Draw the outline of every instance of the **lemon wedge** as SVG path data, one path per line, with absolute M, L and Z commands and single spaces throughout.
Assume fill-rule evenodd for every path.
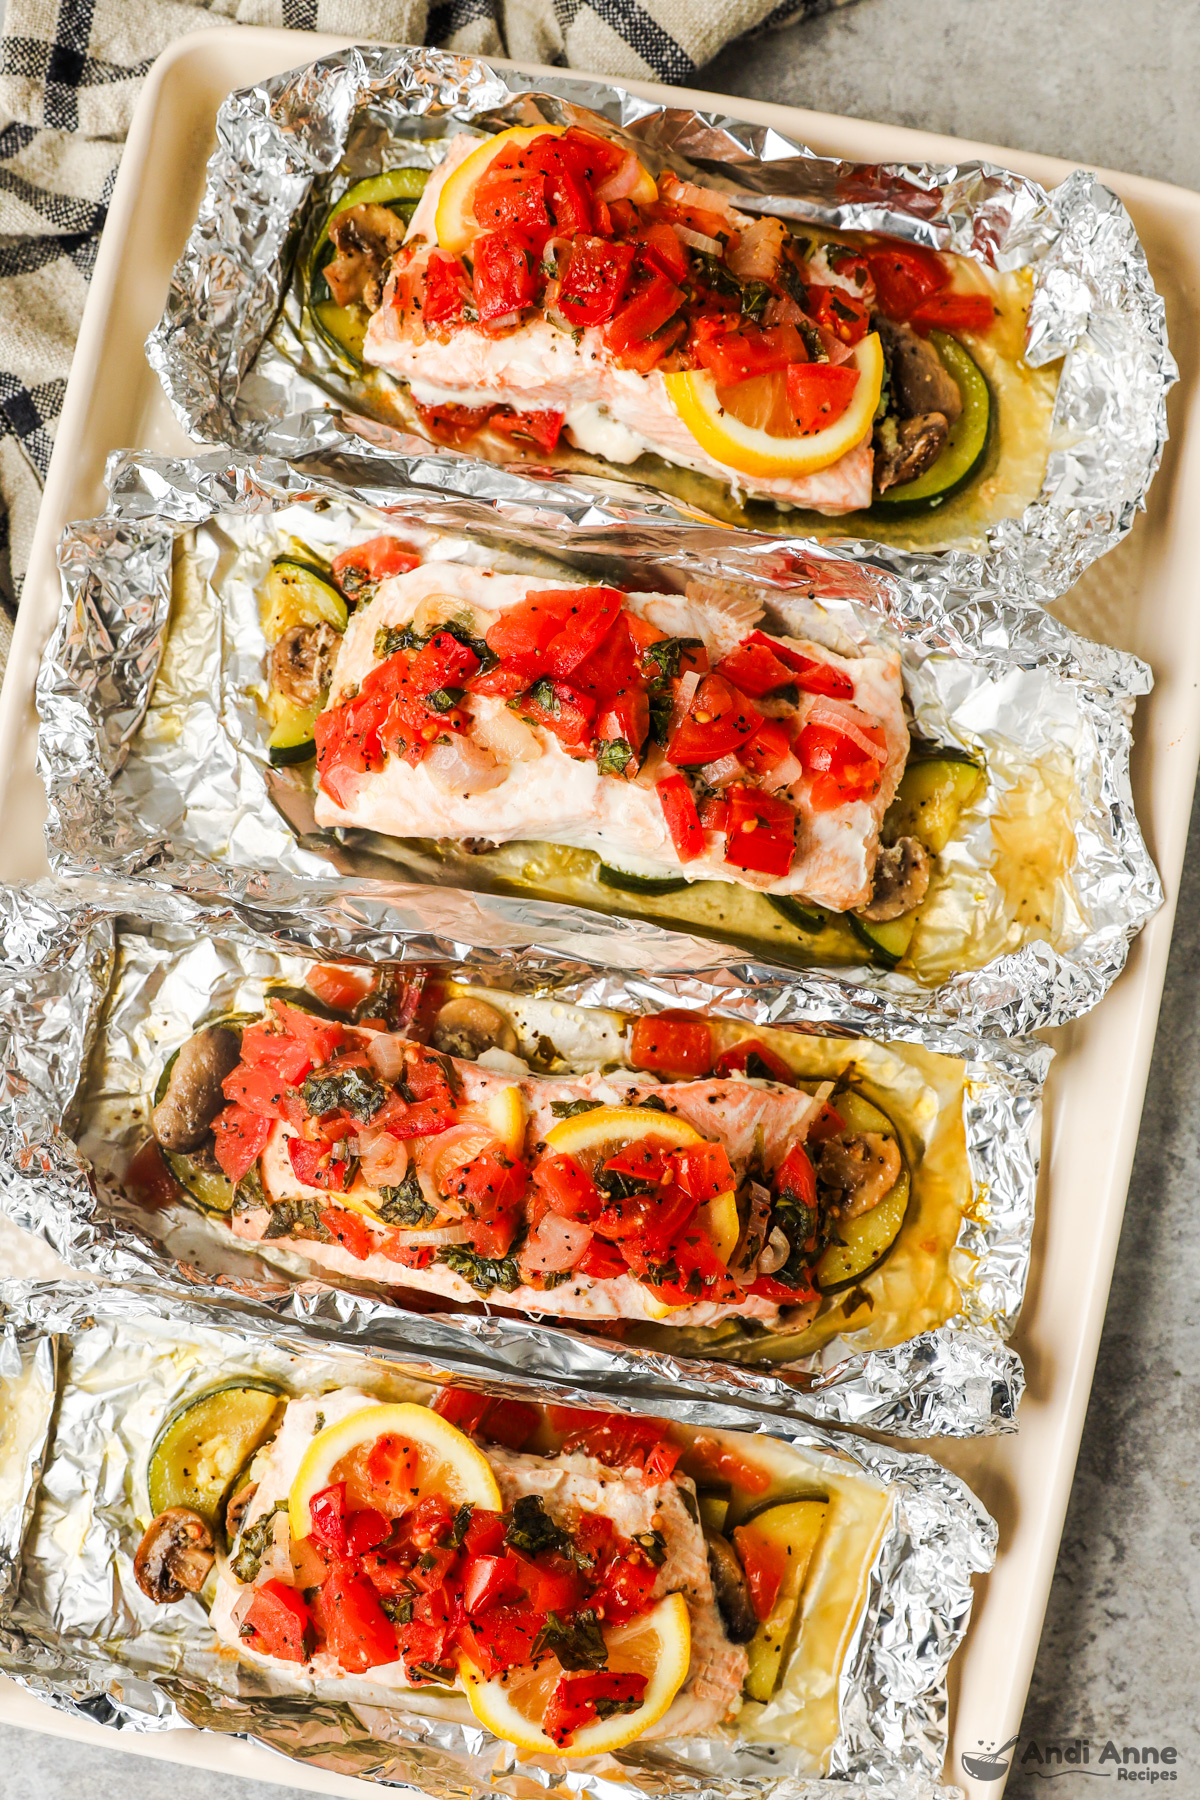
M 727 1191 L 698 1208 L 697 1221 L 708 1234 L 721 1261 L 727 1265 L 740 1237 L 741 1229 L 734 1191 Z
M 473 210 L 474 191 L 478 182 L 495 157 L 508 148 L 521 149 L 540 137 L 562 135 L 566 127 L 543 124 L 538 126 L 509 128 L 486 139 L 448 176 L 441 190 L 435 215 L 435 229 L 439 246 L 457 255 L 468 249 L 478 229 Z M 650 204 L 658 198 L 657 184 L 649 171 L 640 163 L 638 180 L 628 197 L 636 204 Z
M 352 1477 L 366 1457 L 355 1458 L 355 1452 L 366 1452 L 384 1435 L 396 1438 L 407 1460 L 404 1487 L 405 1508 L 428 1496 L 439 1495 L 454 1509 L 467 1502 L 494 1511 L 504 1510 L 500 1492 L 487 1458 L 467 1436 L 428 1408 L 414 1403 L 373 1405 L 352 1414 L 315 1435 L 302 1460 L 289 1492 L 289 1523 L 293 1540 L 305 1539 L 311 1532 L 310 1502 L 313 1496 L 341 1478 L 358 1487 Z M 372 1503 L 366 1491 L 351 1496 L 357 1505 Z
M 776 433 L 738 418 L 722 401 L 711 371 L 702 369 L 666 375 L 662 378 L 672 407 L 700 446 L 720 464 L 745 474 L 771 477 L 812 474 L 836 462 L 870 433 L 881 393 L 884 367 L 879 334 L 871 333 L 856 346 L 851 359 L 860 376 L 847 409 L 833 424 L 808 435 Z
M 691 1650 L 690 1622 L 686 1602 L 680 1593 L 665 1597 L 647 1614 L 604 1632 L 610 1672 L 644 1674 L 648 1678 L 643 1700 L 637 1710 L 583 1726 L 565 1748 L 555 1745 L 542 1728 L 542 1720 L 562 1671 L 555 1658 L 534 1667 L 510 1670 L 487 1681 L 466 1659 L 459 1663 L 469 1702 L 477 1719 L 494 1734 L 525 1750 L 575 1758 L 610 1752 L 636 1739 L 663 1717 L 687 1675 Z

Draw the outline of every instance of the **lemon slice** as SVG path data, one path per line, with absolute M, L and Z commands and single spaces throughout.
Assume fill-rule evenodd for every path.
M 525 1101 L 520 1087 L 514 1084 L 495 1093 L 485 1101 L 460 1110 L 460 1116 L 473 1115 L 476 1111 L 485 1120 L 509 1156 L 518 1157 L 523 1150 L 527 1116 Z
M 697 1221 L 708 1234 L 721 1261 L 727 1265 L 740 1237 L 741 1229 L 734 1191 L 727 1191 L 701 1206 L 697 1213 Z
M 338 1468 L 360 1450 L 365 1451 L 384 1435 L 394 1436 L 413 1449 L 411 1480 L 406 1470 L 405 1505 L 432 1495 L 442 1496 L 453 1509 L 467 1502 L 490 1510 L 503 1511 L 503 1503 L 493 1472 L 485 1456 L 469 1438 L 427 1407 L 409 1403 L 374 1405 L 352 1414 L 316 1435 L 304 1455 L 289 1492 L 289 1525 L 294 1540 L 307 1537 L 311 1529 L 309 1502 L 313 1496 L 347 1474 Z
M 712 372 L 702 369 L 663 376 L 667 395 L 677 415 L 706 452 L 723 465 L 745 474 L 765 476 L 812 474 L 836 462 L 870 433 L 881 392 L 884 367 L 880 336 L 872 332 L 855 347 L 851 360 L 861 375 L 846 411 L 832 425 L 809 435 L 775 435 L 756 425 L 747 424 L 722 406 Z
M 486 139 L 448 176 L 440 192 L 435 217 L 435 227 L 438 245 L 458 255 L 468 248 L 478 229 L 473 212 L 473 198 L 476 185 L 497 154 L 508 148 L 523 148 L 539 137 L 563 135 L 565 126 L 540 125 L 533 127 L 513 127 Z M 649 171 L 640 163 L 638 181 L 628 197 L 636 204 L 650 204 L 658 198 L 657 186 Z
M 575 1758 L 613 1751 L 640 1736 L 663 1717 L 687 1675 L 691 1649 L 690 1624 L 686 1602 L 680 1593 L 665 1598 L 645 1615 L 604 1632 L 610 1672 L 646 1674 L 648 1680 L 642 1704 L 637 1710 L 581 1727 L 569 1745 L 559 1748 L 543 1731 L 541 1722 L 562 1671 L 555 1658 L 534 1668 L 513 1670 L 487 1681 L 465 1658 L 459 1665 L 469 1702 L 477 1719 L 495 1734 L 525 1750 Z
M 554 1154 L 570 1154 L 589 1167 L 599 1164 L 625 1146 L 646 1138 L 654 1138 L 673 1147 L 681 1147 L 705 1141 L 700 1132 L 681 1118 L 644 1107 L 603 1106 L 562 1121 L 549 1130 L 545 1142 Z

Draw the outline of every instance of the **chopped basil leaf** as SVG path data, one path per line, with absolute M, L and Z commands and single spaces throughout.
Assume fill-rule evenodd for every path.
M 427 1224 L 436 1216 L 436 1208 L 424 1195 L 415 1169 L 410 1166 L 401 1184 L 381 1187 L 380 1191 L 384 1202 L 380 1209 L 380 1217 L 389 1224 L 416 1229 Z
M 566 1621 L 553 1612 L 548 1613 L 533 1646 L 532 1661 L 548 1651 L 555 1654 L 562 1668 L 567 1671 L 600 1670 L 607 1668 L 607 1650 L 596 1613 L 590 1609 L 584 1609 Z
M 549 1107 L 554 1117 L 561 1119 L 566 1119 L 578 1116 L 601 1107 L 604 1103 L 597 1101 L 578 1100 L 574 1101 L 553 1101 Z
M 270 1510 L 243 1530 L 239 1538 L 236 1552 L 231 1561 L 232 1569 L 239 1582 L 248 1585 L 256 1580 L 263 1560 L 274 1543 L 276 1514 L 288 1510 L 288 1500 L 279 1498 Z
M 434 690 L 423 696 L 424 703 L 432 712 L 445 713 L 459 705 L 465 694 L 465 689 L 461 687 L 449 686 Z
M 438 1251 L 436 1260 L 444 1264 L 484 1295 L 497 1288 L 510 1292 L 522 1285 L 523 1279 L 514 1257 L 496 1258 L 484 1258 L 465 1244 L 445 1245 Z
M 301 1094 L 310 1115 L 319 1118 L 338 1111 L 344 1112 L 364 1124 L 382 1107 L 387 1097 L 384 1087 L 359 1067 L 350 1067 L 323 1073 L 315 1073 L 307 1077 L 301 1088 Z
M 506 1543 L 522 1554 L 531 1558 L 548 1551 L 569 1553 L 571 1546 L 570 1535 L 552 1520 L 547 1512 L 543 1501 L 538 1495 L 522 1495 L 513 1503 L 506 1531 Z
M 605 741 L 598 751 L 596 759 L 597 771 L 602 775 L 622 775 L 632 758 L 633 753 L 630 745 L 624 738 Z

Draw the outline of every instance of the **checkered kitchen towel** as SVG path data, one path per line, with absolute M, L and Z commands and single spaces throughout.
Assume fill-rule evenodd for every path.
M 846 0 L 193 0 L 8 0 L 0 42 L 0 666 L 5 658 L 86 290 L 129 121 L 142 80 L 161 51 L 183 33 L 230 22 L 321 31 L 366 40 L 433 43 L 455 50 L 682 84 L 732 39 L 748 31 L 783 26 Z

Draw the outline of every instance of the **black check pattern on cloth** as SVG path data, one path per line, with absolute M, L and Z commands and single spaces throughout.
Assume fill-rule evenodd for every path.
M 849 0 L 189 0 L 8 0 L 0 41 L 0 663 L 7 650 L 82 308 L 129 120 L 141 83 L 162 50 L 184 32 L 237 22 L 397 42 L 427 42 L 468 54 L 501 55 L 613 76 L 684 84 L 733 37 L 794 22 Z

